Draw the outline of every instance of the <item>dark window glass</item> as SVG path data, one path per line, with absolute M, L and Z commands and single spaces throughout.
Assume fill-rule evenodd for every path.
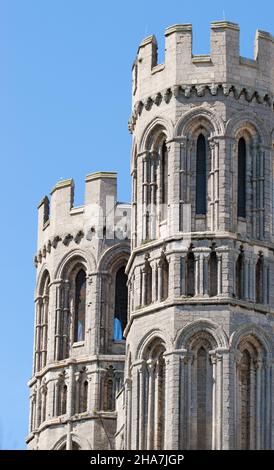
M 256 265 L 256 303 L 263 303 L 263 262 L 262 258 L 259 258 Z
M 115 285 L 115 301 L 114 324 L 114 340 L 123 340 L 123 332 L 126 326 L 127 322 L 127 309 L 128 297 L 127 280 L 127 276 L 125 272 L 125 267 L 122 267 L 117 271 Z
M 74 341 L 76 342 L 84 340 L 85 334 L 85 321 L 86 299 L 86 275 L 84 270 L 80 270 L 76 276 L 75 289 L 75 314 L 74 337 Z
M 244 138 L 240 138 L 238 144 L 238 188 L 237 209 L 237 213 L 238 217 L 246 218 L 246 143 Z
M 107 377 L 105 380 L 104 387 L 104 411 L 114 411 L 115 409 L 115 393 L 114 380 L 110 378 Z
M 206 214 L 206 143 L 205 138 L 201 133 L 197 140 L 197 144 L 196 167 L 196 213 L 201 215 Z
M 210 254 L 209 265 L 209 295 L 212 296 L 216 296 L 217 294 L 217 256 L 215 252 L 214 251 Z
M 243 280 L 244 272 L 243 274 L 244 266 L 244 259 L 243 254 L 240 254 L 238 257 L 236 264 L 236 297 L 239 299 L 243 298 Z
M 145 277 L 145 281 L 144 285 L 145 291 L 145 305 L 150 305 L 152 301 L 152 269 L 148 262 L 147 265 L 145 267 L 145 273 L 144 271 Z
M 186 292 L 188 296 L 194 296 L 195 292 L 195 261 L 194 254 L 190 251 L 187 257 L 187 271 L 186 288 Z

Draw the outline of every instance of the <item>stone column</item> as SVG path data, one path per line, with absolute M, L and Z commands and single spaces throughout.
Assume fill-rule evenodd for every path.
M 185 385 L 184 376 L 184 371 L 186 350 L 175 350 L 164 354 L 166 373 L 166 398 L 165 421 L 165 449 L 176 450 L 183 449 L 185 418 L 185 393 L 184 389 Z
M 244 280 L 244 298 L 245 300 L 249 300 L 249 266 L 250 256 L 245 251 L 244 258 L 244 270 L 243 274 Z
M 250 301 L 255 302 L 256 300 L 256 278 L 255 274 L 256 270 L 256 256 L 255 258 L 254 254 L 251 254 L 249 262 L 250 270 L 250 284 L 249 295 Z
M 128 441 L 128 448 L 132 450 L 136 450 L 140 448 L 139 440 L 141 436 L 139 432 L 139 371 L 140 363 L 135 363 L 132 367 L 132 378 L 131 389 L 132 405 L 131 422 L 128 422 L 129 427 L 127 431 L 129 438 L 130 436 L 130 441 Z
M 269 356 L 266 360 L 265 367 L 265 387 L 266 391 L 265 396 L 266 405 L 265 420 L 265 442 L 264 449 L 271 449 L 271 412 L 272 412 L 271 405 L 271 396 L 272 392 L 271 381 L 271 360 Z
M 263 264 L 263 303 L 266 305 L 270 304 L 269 303 L 269 263 L 267 259 L 264 259 Z
M 59 360 L 61 356 L 61 346 L 62 342 L 61 333 L 62 317 L 63 313 L 62 308 L 62 281 L 56 283 L 56 295 L 55 326 L 55 345 L 54 358 L 55 360 Z
M 154 427 L 154 423 L 155 401 L 155 393 L 154 395 L 155 387 L 155 361 L 151 360 L 147 361 L 148 373 L 148 409 L 147 432 L 147 442 L 146 449 L 153 449 L 154 435 L 155 430 Z
M 73 342 L 74 338 L 72 337 L 70 338 L 71 334 L 73 335 L 73 328 L 71 328 L 70 301 L 69 297 L 69 293 L 70 285 L 68 281 L 64 281 L 64 298 L 63 319 L 62 344 L 62 358 L 64 358 L 68 357 L 69 353 L 70 340 Z
M 200 288 L 201 284 L 200 277 L 200 253 L 194 252 L 195 266 L 194 270 L 195 284 L 195 294 L 196 296 L 200 295 Z
M 223 294 L 222 276 L 222 253 L 216 253 L 217 257 L 217 295 L 219 296 Z
M 255 426 L 256 412 L 256 386 L 255 365 L 251 360 L 250 371 L 250 449 L 255 449 L 256 447 L 256 430 Z
M 138 225 L 137 216 L 137 169 L 135 168 L 132 173 L 132 193 L 133 197 L 132 208 L 132 239 L 133 247 L 134 249 L 137 245 L 137 223 Z
M 159 299 L 157 291 L 157 283 L 158 279 L 159 271 L 156 260 L 154 263 L 151 263 L 152 273 L 152 303 L 157 301 Z
M 153 428 L 154 430 L 152 442 L 152 449 L 159 449 L 158 445 L 159 439 L 159 430 L 158 426 L 159 420 L 159 405 L 158 407 L 159 399 L 159 384 L 160 386 L 159 379 L 159 363 L 158 360 L 155 364 L 154 377 L 154 419 Z
M 37 379 L 36 390 L 36 404 L 35 423 L 35 428 L 38 429 L 40 425 L 41 413 L 41 380 L 39 379 Z
M 224 348 L 219 348 L 211 352 L 211 358 L 213 370 L 212 369 L 213 379 L 212 402 L 212 450 L 221 450 L 229 448 L 228 440 L 229 432 L 229 424 L 227 421 L 227 414 L 230 413 L 230 405 L 229 400 L 230 394 L 228 393 L 229 379 L 226 378 L 229 371 L 229 350 Z
M 38 297 L 37 297 L 35 303 L 36 301 L 35 330 L 35 343 L 34 364 L 34 372 L 35 372 L 39 371 L 41 362 L 40 359 L 40 354 L 41 334 L 41 319 L 42 301 L 42 297 L 40 296 Z
M 203 278 L 202 287 L 202 292 L 201 292 L 204 296 L 208 296 L 209 294 L 209 265 L 210 251 L 209 248 L 204 254 L 203 252 L 201 260 L 202 264 L 202 274 Z
M 137 433 L 139 429 L 138 446 L 138 450 L 146 449 L 146 441 L 145 428 L 147 432 L 147 426 L 145 422 L 145 409 L 147 406 L 147 398 L 145 395 L 145 382 L 146 366 L 143 361 L 139 363 L 138 372 L 138 390 L 137 394 L 138 406 L 138 420 L 137 422 L 138 426 L 138 430 L 136 429 Z
M 150 180 L 149 191 L 150 195 L 149 200 L 149 205 L 148 209 L 150 214 L 150 239 L 155 239 L 157 236 L 156 220 L 158 217 L 156 206 L 157 202 L 156 197 L 156 191 L 157 183 L 154 178 L 156 171 L 156 159 L 159 155 L 151 154 L 150 161 Z
M 162 264 L 160 263 L 159 262 L 157 266 L 158 272 L 158 289 L 157 300 L 160 301 L 162 300 L 163 284 L 163 277 Z
M 187 290 L 186 277 L 187 273 L 186 266 L 187 252 L 183 253 L 182 252 L 180 259 L 180 274 L 179 272 L 180 278 L 180 295 L 182 296 L 186 296 L 187 294 Z
M 260 450 L 261 448 L 261 381 L 262 365 L 262 361 L 258 360 L 256 364 L 256 411 L 255 409 L 256 417 L 256 447 L 255 445 L 256 450 Z
M 42 367 L 46 367 L 47 357 L 47 342 L 48 314 L 48 306 L 49 298 L 47 294 L 43 297 L 42 318 L 42 342 L 41 346 L 42 354 L 41 362 Z
M 141 297 L 142 295 L 141 305 L 144 306 L 146 305 L 146 294 L 147 278 L 147 274 L 145 270 L 146 269 L 142 269 L 141 271 L 142 279 L 142 290 Z
M 223 379 L 222 360 L 222 356 L 221 354 L 217 354 L 217 362 L 216 366 L 217 374 L 217 388 L 216 392 L 217 404 L 216 417 L 217 431 L 216 448 L 219 450 L 223 449 L 222 448 L 222 423 L 223 393 Z
M 216 364 L 217 360 L 215 355 L 213 355 L 212 357 L 211 355 L 212 369 L 213 384 L 212 397 L 212 450 L 216 450 L 216 414 L 217 416 L 216 409 L 216 401 L 217 403 L 216 396 L 216 383 L 217 377 L 216 368 Z
M 132 382 L 130 378 L 127 378 L 125 382 L 125 449 L 130 450 L 131 450 L 131 437 L 132 415 Z
M 148 238 L 149 233 L 148 220 L 147 215 L 148 195 L 148 176 L 149 158 L 146 154 L 144 158 L 143 156 L 143 199 L 142 203 L 143 207 L 143 230 L 142 239 L 145 240 Z

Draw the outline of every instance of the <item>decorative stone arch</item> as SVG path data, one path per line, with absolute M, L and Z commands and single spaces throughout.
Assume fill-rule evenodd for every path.
M 76 443 L 79 447 L 79 450 L 92 450 L 92 448 L 88 440 L 82 436 L 80 438 L 78 434 L 72 433 L 71 434 L 71 441 Z M 64 445 L 66 448 L 67 439 L 67 435 L 63 435 L 63 436 L 59 438 L 57 442 L 52 446 L 50 450 L 63 450 Z
M 44 263 L 41 268 L 37 277 L 36 284 L 36 291 L 37 295 L 40 291 L 41 293 L 41 287 L 44 279 L 45 273 L 48 273 L 51 281 L 52 281 L 51 273 L 49 267 L 47 263 Z
M 180 230 L 183 230 L 185 225 L 183 221 L 184 215 L 184 207 L 187 203 L 191 209 L 190 219 L 191 221 L 191 231 L 218 230 L 219 224 L 219 205 L 215 197 L 216 189 L 219 185 L 218 165 L 216 163 L 219 159 L 219 143 L 218 138 L 224 135 L 224 125 L 220 117 L 205 107 L 200 106 L 187 112 L 180 117 L 176 124 L 174 132 L 174 139 L 180 142 L 180 158 L 178 162 L 181 174 L 180 181 L 181 188 L 180 217 Z
M 176 349 L 181 352 L 185 360 L 181 362 L 182 372 L 184 375 L 184 385 L 180 384 L 179 394 L 183 394 L 184 398 L 184 402 L 181 412 L 180 421 L 182 430 L 180 438 L 180 444 L 182 448 L 191 449 L 222 449 L 222 443 L 220 442 L 221 436 L 221 417 L 216 422 L 216 410 L 220 409 L 222 397 L 223 377 L 223 356 L 228 350 L 228 340 L 223 328 L 211 320 L 205 319 L 201 319 L 188 324 L 178 333 L 175 341 Z M 220 389 L 220 394 L 216 394 L 216 389 Z
M 54 279 L 64 279 L 71 270 L 73 265 L 75 266 L 77 263 L 81 264 L 85 267 L 87 274 L 88 274 L 96 270 L 96 262 L 93 253 L 87 253 L 82 250 L 78 249 L 74 249 L 65 255 L 60 262 L 55 272 Z
M 167 141 L 171 140 L 173 136 L 173 130 L 174 126 L 171 120 L 159 116 L 154 118 L 146 127 L 143 132 L 141 137 L 138 149 L 138 153 L 143 152 L 147 150 L 155 151 L 155 145 L 151 147 L 151 138 L 152 136 L 156 137 L 155 141 L 157 142 L 157 136 L 158 136 L 164 133 Z
M 117 275 L 122 268 L 126 267 L 130 254 L 130 248 L 129 243 L 125 242 L 109 248 L 102 255 L 98 263 L 98 273 L 99 271 L 98 281 L 100 284 L 101 299 L 107 299 L 100 306 L 101 311 L 102 327 L 98 334 L 100 338 L 101 350 L 111 352 L 118 353 L 118 349 L 125 347 L 120 342 L 124 342 L 123 333 L 125 325 L 127 321 L 127 314 L 128 308 L 127 303 L 128 295 L 126 291 L 127 287 L 126 283 L 127 279 L 125 277 L 126 273 L 121 272 L 120 283 L 118 283 Z M 119 307 L 116 311 L 117 304 Z
M 235 448 L 244 450 L 253 449 L 259 450 L 271 448 L 271 437 L 272 433 L 269 418 L 271 411 L 273 390 L 271 374 L 272 367 L 273 347 L 273 342 L 270 336 L 261 326 L 254 324 L 243 325 L 233 332 L 230 338 L 230 347 L 233 358 L 233 370 L 235 387 L 233 404 L 235 417 L 234 442 Z
M 168 334 L 165 332 L 157 328 L 156 328 L 149 330 L 142 338 L 137 346 L 135 355 L 135 359 L 137 360 L 141 360 L 144 356 L 146 351 L 150 344 L 151 344 L 155 341 L 158 340 L 165 345 L 165 348 L 167 352 L 171 350 L 172 350 L 172 341 Z
M 45 293 L 45 289 L 50 287 L 50 275 L 48 269 L 45 269 L 43 272 L 43 274 L 40 279 L 40 282 L 38 288 L 38 293 L 39 295 L 43 295 Z
M 236 352 L 238 348 L 241 341 L 247 337 L 253 337 L 261 346 L 270 357 L 273 355 L 274 349 L 273 341 L 271 337 L 263 328 L 256 324 L 253 323 L 248 325 L 243 325 L 236 329 L 231 335 L 229 339 L 229 347 L 232 352 Z
M 130 254 L 130 248 L 129 243 L 120 243 L 119 245 L 111 247 L 106 250 L 101 257 L 98 262 L 98 272 L 104 272 L 108 271 L 108 272 L 119 269 L 120 265 L 122 266 L 126 260 L 128 261 Z
M 51 279 L 50 272 L 47 265 L 44 264 L 39 274 L 37 281 L 35 303 L 35 339 L 34 362 L 34 371 L 37 372 L 46 366 L 47 362 L 48 338 L 48 322 L 49 318 L 50 294 Z
M 153 329 L 145 335 L 137 349 L 137 356 L 139 360 L 137 367 L 138 368 L 139 382 L 132 384 L 137 387 L 138 407 L 140 411 L 138 418 L 138 424 L 140 431 L 139 443 L 138 448 L 143 449 L 152 449 L 159 450 L 165 448 L 166 428 L 166 406 L 167 408 L 166 397 L 167 367 L 166 358 L 168 340 L 166 341 L 166 335 L 158 329 Z
M 205 333 L 211 336 L 215 343 L 215 348 L 228 348 L 228 339 L 226 334 L 222 327 L 210 320 L 206 319 L 201 319 L 190 323 L 185 326 L 177 335 L 175 342 L 176 349 L 187 349 L 192 339 L 199 334 Z
M 57 442 L 52 446 L 50 450 L 63 450 L 64 446 L 66 447 L 67 436 L 65 435 L 63 435 L 63 436 L 59 438 Z
M 262 144 L 266 146 L 271 146 L 270 138 L 265 127 L 263 123 L 254 113 L 248 112 L 241 112 L 229 119 L 227 123 L 226 122 L 225 135 L 227 137 L 234 138 L 241 135 L 245 130 L 249 136 L 252 137 L 258 136 Z
M 83 250 L 75 249 L 66 254 L 59 263 L 55 273 L 55 285 L 57 300 L 56 309 L 56 313 L 59 317 L 59 321 L 57 321 L 58 330 L 55 334 L 55 341 L 54 354 L 55 360 L 60 360 L 69 357 L 71 345 L 75 342 L 85 341 L 86 336 L 87 316 L 88 312 L 87 307 L 87 297 L 90 293 L 89 280 L 89 276 L 96 268 L 96 264 L 93 255 L 87 255 Z
M 220 135 L 224 135 L 225 131 L 224 125 L 220 117 L 211 111 L 203 107 L 198 107 L 191 110 L 184 114 L 177 122 L 175 126 L 174 133 L 174 137 L 178 137 L 192 135 L 196 133 L 198 128 L 202 126 L 210 131 L 210 137 Z
M 266 202 L 265 193 L 265 187 L 272 184 L 270 159 L 267 154 L 271 148 L 271 139 L 270 130 L 268 130 L 262 120 L 253 113 L 249 112 L 243 112 L 233 116 L 227 123 L 225 136 L 232 140 L 232 163 L 233 179 L 232 183 L 236 189 L 233 203 L 231 207 L 233 226 L 233 230 L 245 234 L 251 238 L 264 239 L 267 226 L 265 225 L 270 207 L 265 206 Z M 255 193 L 258 197 L 253 197 Z M 263 201 L 262 205 L 259 201 Z
M 142 217 L 142 240 L 149 240 L 156 239 L 160 234 L 160 223 L 168 218 L 168 203 L 170 191 L 169 188 L 169 151 L 170 147 L 167 143 L 172 139 L 173 133 L 173 126 L 168 119 L 161 117 L 157 117 L 149 123 L 145 129 L 140 140 L 138 169 L 141 169 L 137 179 L 143 184 L 143 189 L 142 193 L 138 199 L 143 206 Z M 134 226 L 135 233 L 138 226 Z

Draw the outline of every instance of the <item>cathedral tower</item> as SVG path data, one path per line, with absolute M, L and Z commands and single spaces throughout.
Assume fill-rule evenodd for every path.
M 85 201 L 82 207 L 73 207 L 74 184 L 72 180 L 61 181 L 52 189 L 50 205 L 46 196 L 38 206 L 38 250 L 35 259 L 37 278 L 35 301 L 35 334 L 33 375 L 29 383 L 30 391 L 30 421 L 27 442 L 30 449 L 66 450 L 113 449 L 116 425 L 115 397 L 123 385 L 125 342 L 123 333 L 127 320 L 127 282 L 125 270 L 130 250 L 130 205 L 117 202 L 117 173 L 100 172 L 87 175 L 85 183 Z
M 169 27 L 165 33 L 165 60 L 162 65 L 157 63 L 157 43 L 154 36 L 147 37 L 140 45 L 133 67 L 132 114 L 129 124 L 133 137 L 132 160 L 132 252 L 127 266 L 129 293 L 129 319 L 125 333 L 126 339 L 125 396 L 126 410 L 123 416 L 118 398 L 118 417 L 125 426 L 124 434 L 117 437 L 117 446 L 129 449 L 274 449 L 274 384 L 273 361 L 274 329 L 274 287 L 273 148 L 274 43 L 269 33 L 257 30 L 254 59 L 247 59 L 239 56 L 239 28 L 237 24 L 223 21 L 211 23 L 211 55 L 192 55 L 192 25 L 185 24 Z

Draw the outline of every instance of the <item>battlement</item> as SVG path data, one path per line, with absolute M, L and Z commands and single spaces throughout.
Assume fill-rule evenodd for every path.
M 99 238 L 108 235 L 110 239 L 112 235 L 104 232 L 113 230 L 121 222 L 124 218 L 124 224 L 130 229 L 130 204 L 117 202 L 117 172 L 96 172 L 86 176 L 85 181 L 85 198 L 83 206 L 78 207 L 74 207 L 74 183 L 73 179 L 68 179 L 60 181 L 55 185 L 51 192 L 51 200 L 46 196 L 41 200 L 38 206 L 38 249 L 47 244 L 49 239 L 53 241 L 58 238 L 62 239 L 64 244 L 71 239 L 78 239 L 81 232 L 81 237 L 85 235 L 92 238 L 95 233 Z
M 239 85 L 256 89 L 257 92 L 274 94 L 274 39 L 270 33 L 257 30 L 255 39 L 254 56 L 252 60 L 240 57 L 239 37 L 240 31 L 238 24 L 226 21 L 219 21 L 211 23 L 211 43 L 209 55 L 193 55 L 192 44 L 192 24 L 179 24 L 168 27 L 165 32 L 165 60 L 163 64 L 158 64 L 157 57 L 157 41 L 154 35 L 144 39 L 139 46 L 136 59 L 133 65 L 133 105 L 149 96 L 168 88 L 175 86 L 205 84 L 224 84 Z

